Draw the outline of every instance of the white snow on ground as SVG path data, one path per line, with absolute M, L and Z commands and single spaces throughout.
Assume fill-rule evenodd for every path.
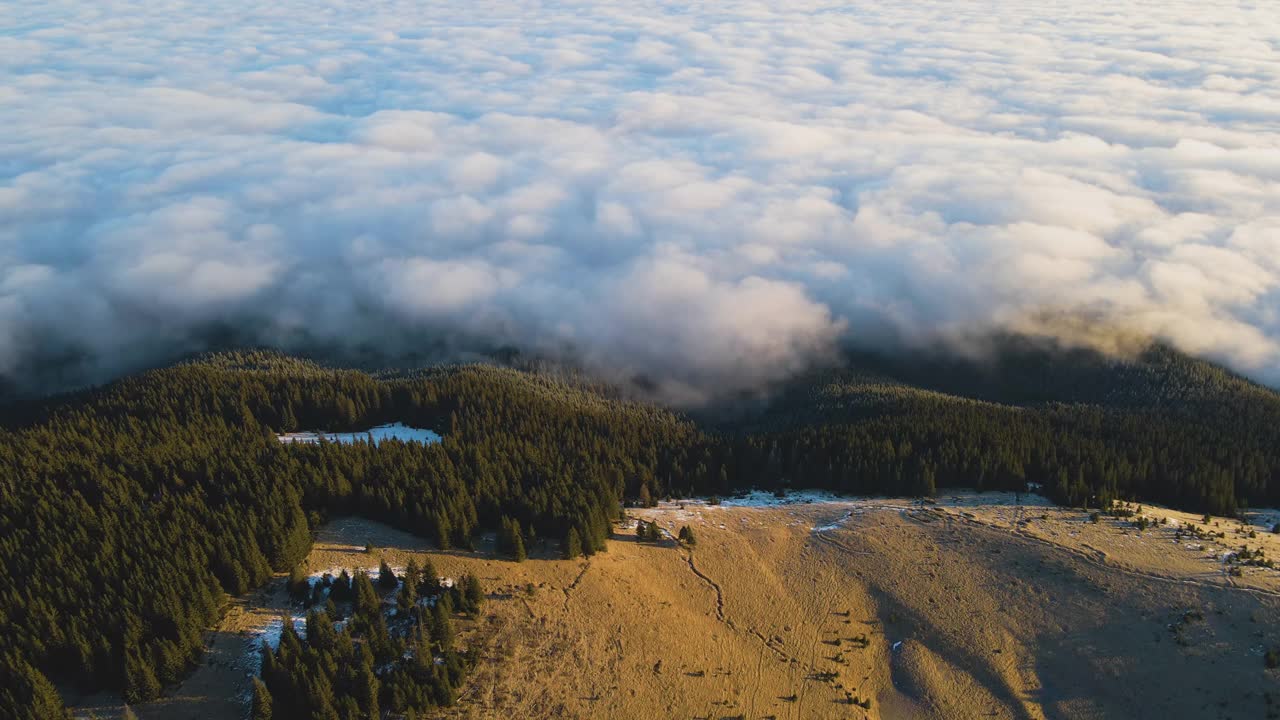
M 282 618 L 273 618 L 271 621 L 251 634 L 245 641 L 245 653 L 243 665 L 247 673 L 257 677 L 261 669 L 261 644 L 264 639 L 272 649 L 278 648 L 284 626 Z M 379 575 L 379 566 L 357 567 L 336 566 L 312 573 L 308 577 L 308 584 L 313 589 L 327 574 L 335 581 L 345 569 L 353 579 L 357 571 L 364 571 L 376 585 Z M 292 615 L 292 620 L 299 636 L 306 639 L 306 613 Z M 439 577 L 440 586 L 446 588 L 453 587 L 455 580 L 451 577 Z M 398 578 L 402 578 L 405 571 L 404 566 L 391 566 Z M 345 625 L 345 621 L 337 621 L 334 628 L 340 630 Z
M 814 533 L 832 532 L 842 527 L 854 516 L 870 510 L 886 510 L 907 511 L 924 507 L 956 508 L 1001 506 L 1011 508 L 1027 508 L 1052 507 L 1054 503 L 1039 493 L 1017 493 L 1005 491 L 980 492 L 968 489 L 952 489 L 932 499 L 844 496 L 821 490 L 790 491 L 780 497 L 769 491 L 758 490 L 723 498 L 715 505 L 705 498 L 662 502 L 652 510 L 662 514 L 670 521 L 709 524 L 723 529 L 725 525 L 703 515 L 721 509 L 751 509 L 819 507 L 845 510 L 844 516 L 811 528 Z M 1012 522 L 1013 517 L 1001 518 Z M 741 518 L 740 522 L 747 523 L 747 518 Z M 790 515 L 797 516 L 794 510 Z
M 994 506 L 1053 507 L 1052 501 L 1038 493 L 1017 493 L 1002 491 L 953 490 L 927 500 L 900 497 L 894 498 L 879 496 L 843 496 L 825 491 L 814 490 L 790 491 L 780 498 L 771 492 L 755 490 L 743 495 L 722 498 L 718 504 L 712 504 L 705 498 L 662 502 L 654 509 L 665 512 L 674 512 L 692 517 L 701 517 L 701 513 L 722 508 L 771 508 L 801 505 L 824 505 L 849 508 L 853 510 L 870 508 L 881 509 L 910 509 L 924 506 L 961 507 Z
M 245 653 L 243 666 L 248 675 L 257 676 L 261 673 L 261 644 L 265 640 L 272 649 L 278 649 L 283 629 L 283 618 L 278 618 L 273 619 L 265 626 L 249 636 L 245 641 Z M 306 638 L 306 620 L 305 615 L 295 615 L 290 618 L 299 637 Z
M 266 640 L 272 649 L 278 649 L 284 627 L 282 618 L 275 618 L 263 630 L 255 643 L 255 651 L 260 645 L 262 640 Z M 291 617 L 295 629 L 300 638 L 306 638 L 306 615 L 298 614 Z
M 329 575 L 331 580 L 336 581 L 345 569 L 349 576 L 354 579 L 356 573 L 362 571 L 368 575 L 371 581 L 377 585 L 380 574 L 380 566 L 358 567 L 335 566 L 311 573 L 307 579 L 310 588 L 314 589 L 315 585 L 320 583 L 325 575 Z M 403 577 L 406 570 L 405 566 L 391 566 L 391 569 L 398 578 L 398 583 L 402 582 Z M 454 579 L 450 577 L 437 577 L 441 587 L 450 588 L 454 586 Z
M 313 444 L 323 441 L 347 444 L 353 444 L 357 442 L 372 442 L 375 446 L 388 439 L 426 444 L 436 443 L 442 440 L 442 436 L 431 430 L 406 426 L 398 422 L 377 426 L 366 431 L 346 433 L 330 433 L 322 431 L 312 431 L 282 434 L 277 436 L 280 442 L 287 444 Z
M 838 520 L 832 523 L 825 525 L 814 527 L 813 532 L 819 533 L 833 531 L 842 527 L 845 522 L 853 516 L 854 512 L 852 510 L 847 512 Z
M 771 492 L 757 490 L 750 492 L 743 496 L 727 497 L 722 499 L 720 505 L 707 505 L 711 508 L 720 507 L 774 507 L 798 504 L 827 503 L 844 501 L 849 500 L 829 492 L 813 490 L 808 490 L 788 492 L 780 498 Z
M 1278 523 L 1280 523 L 1280 509 L 1270 508 L 1261 508 L 1243 512 L 1244 519 L 1247 523 L 1256 527 L 1260 530 L 1264 530 L 1268 532 Z
M 366 567 L 335 566 L 311 573 L 308 577 L 308 583 L 312 587 L 319 583 L 325 575 L 329 575 L 332 580 L 337 580 L 344 569 L 353 579 L 357 572 L 364 571 L 376 585 L 380 574 L 380 565 L 374 565 Z M 403 576 L 406 567 L 400 566 L 391 566 L 392 571 L 399 577 Z

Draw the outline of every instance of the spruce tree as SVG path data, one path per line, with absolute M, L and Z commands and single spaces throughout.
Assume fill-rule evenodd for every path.
M 439 594 L 441 589 L 440 581 L 440 577 L 437 570 L 431 560 L 427 557 L 424 561 L 421 573 L 421 581 L 418 590 L 420 595 L 429 597 Z
M 273 701 L 271 695 L 266 686 L 260 679 L 256 677 L 252 679 L 252 689 L 251 720 L 272 720 L 273 708 Z
M 336 602 L 348 602 L 353 598 L 352 589 L 352 577 L 344 567 L 337 579 L 332 584 L 330 592 L 330 598 Z
M 373 659 L 363 646 L 358 646 L 357 650 L 358 656 L 354 694 L 362 712 L 369 718 L 379 718 L 379 696 L 380 684 L 373 669 Z
M 431 638 L 440 652 L 447 652 L 452 649 L 454 636 L 448 603 L 441 598 L 432 609 L 431 620 Z
M 464 575 L 461 579 L 462 592 L 464 604 L 464 610 L 469 614 L 473 614 L 477 613 L 485 598 L 484 593 L 479 580 L 475 575 L 469 573 Z
M 521 562 L 527 558 L 521 526 L 518 520 L 504 516 L 499 534 L 499 541 L 500 550 L 517 562 Z
M 409 614 L 417 605 L 418 589 L 421 583 L 421 574 L 415 561 L 411 559 L 407 565 L 402 584 L 396 599 L 398 613 L 405 615 Z
M 372 584 L 367 574 L 362 571 L 358 571 L 353 580 L 354 608 L 353 614 L 360 616 L 367 620 L 381 615 L 381 599 Z
M 41 720 L 69 720 L 71 716 L 54 686 L 42 673 L 25 661 L 11 655 L 0 658 L 0 717 L 29 717 Z
M 291 569 L 287 584 L 287 586 L 291 597 L 296 601 L 302 601 L 310 598 L 312 588 L 310 584 L 309 577 L 304 568 L 300 565 L 296 565 Z
M 143 659 L 137 649 L 127 651 L 124 667 L 125 679 L 123 696 L 126 703 L 140 703 L 158 697 L 160 690 L 160 684 L 150 664 Z
M 696 538 L 691 528 L 687 525 L 680 528 L 678 536 L 680 542 L 688 546 L 696 546 Z
M 384 591 L 388 591 L 395 588 L 400 581 L 385 559 L 380 562 L 378 581 L 378 585 Z
M 563 554 L 565 559 L 575 559 L 583 554 L 582 544 L 576 527 L 570 527 L 563 544 Z

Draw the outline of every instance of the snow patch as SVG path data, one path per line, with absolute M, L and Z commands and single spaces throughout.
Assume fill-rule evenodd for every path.
M 316 444 L 322 441 L 344 444 L 354 444 L 358 442 L 369 442 L 376 446 L 386 440 L 397 440 L 410 443 L 431 444 L 441 442 L 443 437 L 432 430 L 410 427 L 398 422 L 389 424 L 380 425 L 363 432 L 337 433 L 330 433 L 322 431 L 309 431 L 277 435 L 279 442 L 286 444 Z
M 850 510 L 844 514 L 841 518 L 831 523 L 813 528 L 811 532 L 818 533 L 828 532 L 840 529 L 844 524 L 848 520 L 854 515 L 854 511 Z

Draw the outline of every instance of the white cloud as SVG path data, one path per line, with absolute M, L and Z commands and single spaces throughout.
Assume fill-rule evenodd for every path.
M 343 0 L 199 3 L 188 0 L 53 1 L 0 5 L 0 161 L 0 375 L 69 349 L 88 352 L 106 374 L 182 346 L 212 324 L 239 326 L 263 342 L 288 341 L 302 332 L 323 341 L 508 343 L 644 374 L 688 394 L 709 383 L 733 389 L 782 377 L 844 342 L 922 342 L 1034 325 L 1043 316 L 1078 311 L 1127 331 L 1152 333 L 1271 381 L 1280 379 L 1280 14 L 1265 4 L 1206 7 L 1186 0 L 1044 3 L 1001 0 L 685 2 L 359 3 Z

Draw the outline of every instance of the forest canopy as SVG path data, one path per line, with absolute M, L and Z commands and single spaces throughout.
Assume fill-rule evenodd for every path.
M 1011 368 L 1001 396 L 956 368 L 934 368 L 903 380 L 870 365 L 803 378 L 752 412 L 701 422 L 577 378 L 476 364 L 374 374 L 332 368 L 268 351 L 210 355 L 75 394 L 0 408 L 0 579 L 10 591 L 0 595 L 0 716 L 22 717 L 56 701 L 50 681 L 120 690 L 128 703 L 147 700 L 183 677 L 201 657 L 203 631 L 219 617 L 226 594 L 242 594 L 297 564 L 310 549 L 314 528 L 334 514 L 355 512 L 431 539 L 441 547 L 470 548 L 479 531 L 497 531 L 507 554 L 523 558 L 522 537 L 551 538 L 571 555 L 601 551 L 624 502 L 703 494 L 727 495 L 742 489 L 822 488 L 838 492 L 930 495 L 945 487 L 1023 490 L 1032 482 L 1060 503 L 1099 505 L 1121 498 L 1161 502 L 1190 510 L 1229 514 L 1246 505 L 1280 505 L 1280 401 L 1274 393 L 1182 356 L 1158 353 L 1129 365 L 1075 364 L 1058 372 L 1030 362 Z M 282 445 L 275 434 L 295 430 L 351 431 L 396 421 L 441 432 L 442 443 Z

